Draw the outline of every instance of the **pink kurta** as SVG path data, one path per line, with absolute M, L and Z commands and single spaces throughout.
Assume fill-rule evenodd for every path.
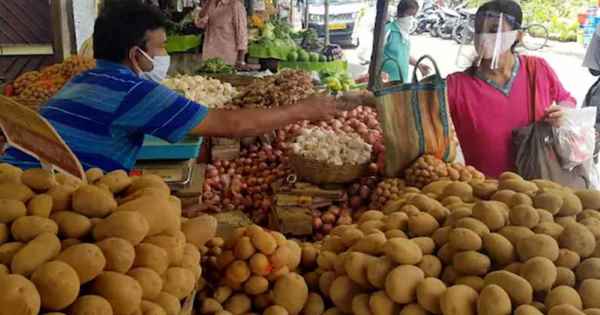
M 542 119 L 546 109 L 555 103 L 566 103 L 574 106 L 577 102 L 564 88 L 555 73 L 545 60 L 533 57 L 519 56 L 520 64 L 518 71 L 512 82 L 512 86 L 507 95 L 494 86 L 475 76 L 464 72 L 456 73 L 449 76 L 447 82 L 449 104 L 452 117 L 465 158 L 466 163 L 475 167 L 481 171 L 487 176 L 497 178 L 502 172 L 514 170 L 514 153 L 512 149 L 512 131 L 530 125 L 530 91 L 527 72 L 525 65 L 527 58 L 534 58 L 536 65 L 536 86 L 538 90 L 536 105 L 536 120 Z
M 246 10 L 240 0 L 210 0 L 204 14 L 203 24 L 205 24 L 205 32 L 203 46 L 202 59 L 221 58 L 228 64 L 233 65 L 237 62 L 238 51 L 247 51 L 247 42 L 248 40 Z

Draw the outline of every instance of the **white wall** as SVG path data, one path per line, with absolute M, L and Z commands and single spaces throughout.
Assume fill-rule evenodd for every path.
M 97 9 L 96 0 L 72 0 L 73 4 L 73 9 L 75 30 L 76 46 L 78 51 L 80 50 L 85 40 L 92 36 L 94 23 L 97 15 Z

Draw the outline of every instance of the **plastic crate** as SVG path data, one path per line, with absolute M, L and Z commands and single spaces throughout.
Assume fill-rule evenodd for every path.
M 192 137 L 187 137 L 182 141 L 172 144 L 156 137 L 146 136 L 141 149 L 136 160 L 182 160 L 195 159 L 198 157 L 203 140 L 202 138 Z

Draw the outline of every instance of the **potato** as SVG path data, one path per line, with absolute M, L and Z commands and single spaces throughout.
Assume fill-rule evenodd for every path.
M 511 300 L 508 294 L 499 286 L 491 284 L 493 285 L 486 286 L 481 292 L 477 301 L 477 314 L 482 315 L 510 315 L 512 310 Z
M 372 315 L 369 304 L 370 297 L 369 294 L 360 294 L 353 297 L 352 302 L 352 314 L 361 315 Z
M 456 228 L 451 230 L 448 236 L 448 241 L 451 246 L 457 250 L 462 251 L 476 251 L 482 248 L 482 240 L 480 236 L 476 233 L 471 230 L 464 228 Z
M 368 280 L 370 284 L 376 288 L 380 289 L 384 288 L 386 276 L 393 268 L 394 264 L 390 258 L 386 257 L 381 257 L 368 260 L 367 265 L 366 275 Z
M 21 182 L 26 185 L 30 188 L 37 191 L 46 191 L 58 184 L 53 173 L 51 171 L 43 169 L 28 169 L 23 172 L 21 176 Z
M 0 315 L 34 315 L 39 313 L 41 306 L 41 299 L 38 291 L 32 282 L 20 275 L 10 274 L 12 275 L 0 276 L 0 306 Z
M 251 307 L 251 302 L 250 298 L 243 294 L 235 294 L 225 303 L 224 308 L 229 312 L 234 315 L 240 315 L 245 314 L 250 311 Z
M 301 261 L 302 266 L 308 269 L 314 269 L 317 265 L 317 264 L 316 260 L 320 250 L 318 249 L 310 243 L 305 243 L 303 246 L 302 250 L 302 254 Z
M 516 249 L 521 261 L 526 261 L 534 257 L 543 257 L 547 258 L 552 261 L 557 261 L 559 253 L 559 249 L 558 244 L 555 239 L 547 235 L 541 234 L 537 234 L 530 237 L 520 240 L 517 244 Z
M 28 242 L 43 233 L 58 234 L 58 227 L 56 223 L 52 220 L 45 218 L 34 216 L 25 216 L 17 219 L 12 223 L 11 228 L 11 232 L 14 239 L 18 241 L 24 242 Z
M 183 236 L 180 238 L 172 236 L 164 235 L 157 235 L 146 238 L 143 242 L 148 244 L 152 244 L 164 249 L 167 253 L 169 265 L 181 265 L 184 257 L 185 247 L 185 237 Z M 195 252 L 199 255 L 199 253 L 197 253 L 197 249 L 194 248 Z
M 473 218 L 477 219 L 482 222 L 492 231 L 496 231 L 502 228 L 506 224 L 506 220 L 503 213 L 506 209 L 506 206 L 499 202 L 493 201 L 481 201 L 476 203 L 473 209 Z
M 101 184 L 105 185 L 109 188 L 112 193 L 120 193 L 126 189 L 132 184 L 132 180 L 125 171 L 122 170 L 112 171 L 112 172 L 108 173 L 99 179 L 97 180 L 97 184 Z
M 444 315 L 475 315 L 478 296 L 477 292 L 468 286 L 460 285 L 456 285 L 447 289 L 441 297 L 440 300 L 440 306 L 441 310 Z
M 0 208 L 3 209 L 0 213 L 0 223 L 8 224 L 14 221 L 19 218 L 24 216 L 27 214 L 27 210 L 23 202 L 16 200 L 0 199 Z
M 369 287 L 370 285 L 369 281 L 367 277 L 367 269 L 368 265 L 371 260 L 376 260 L 376 258 L 362 253 L 356 252 L 349 252 L 344 260 L 344 269 L 347 275 L 356 283 L 364 287 Z
M 148 234 L 149 230 L 149 226 L 145 217 L 141 213 L 130 211 L 120 211 L 112 214 L 104 220 L 96 224 L 93 229 L 93 233 L 94 237 L 97 241 L 101 241 L 107 238 L 114 237 L 125 239 L 134 245 L 138 245 Z
M 557 270 L 557 277 L 555 282 L 552 287 L 555 287 L 563 285 L 574 287 L 576 283 L 576 278 L 575 273 L 571 270 L 564 267 L 558 267 Z
M 533 228 L 539 224 L 540 218 L 538 212 L 532 207 L 528 205 L 520 205 L 515 207 L 510 210 L 510 221 L 512 225 L 523 226 L 529 228 Z
M 399 314 L 400 315 L 426 315 L 430 314 L 419 305 L 417 304 L 409 304 L 407 305 L 402 307 L 402 309 Z
M 136 268 L 131 270 L 126 274 L 136 280 L 140 285 L 142 289 L 142 298 L 148 300 L 153 300 L 159 297 L 161 291 L 163 287 L 163 281 L 160 275 L 153 270 L 149 268 L 145 268 Z
M 272 264 L 274 269 L 278 269 L 282 267 L 287 265 L 289 257 L 291 254 L 289 247 L 285 246 L 279 246 L 278 248 L 273 255 L 270 256 L 270 260 Z
M 114 271 L 120 273 L 126 273 L 133 265 L 135 257 L 135 250 L 131 243 L 126 240 L 119 238 L 108 238 L 95 244 L 101 249 L 106 260 L 105 271 Z
M 21 177 L 23 172 L 24 171 L 19 168 L 15 166 L 5 163 L 1 163 L 0 166 L 0 183 L 21 183 Z
M 509 240 L 500 234 L 494 233 L 488 233 L 483 238 L 483 247 L 490 257 L 494 263 L 500 266 L 504 266 L 509 264 L 515 260 L 515 251 L 514 247 Z
M 498 185 L 493 183 L 487 183 L 483 182 L 485 183 L 478 183 L 472 184 L 473 188 L 474 195 L 478 198 L 483 199 L 490 199 L 493 195 L 493 194 L 497 192 L 498 188 Z
M 534 197 L 534 207 L 539 208 L 546 210 L 554 215 L 558 214 L 563 205 L 564 201 L 563 196 L 554 192 L 541 192 Z
M 488 271 L 491 265 L 490 259 L 486 256 L 478 252 L 474 251 L 466 251 L 455 254 L 453 258 L 453 265 L 457 272 L 464 275 L 471 275 L 480 276 L 485 275 Z
M 558 240 L 564 229 L 562 226 L 554 222 L 545 222 L 541 223 L 533 229 L 534 232 L 538 234 L 544 234 L 550 236 L 555 239 Z
M 600 279 L 600 258 L 589 258 L 584 260 L 583 260 L 579 266 L 577 266 L 576 271 L 577 281 L 583 281 L 587 279 Z
M 455 226 L 456 223 L 460 220 L 464 218 L 470 218 L 472 215 L 472 209 L 468 207 L 465 205 L 460 205 L 451 210 L 451 212 L 446 219 L 444 223 L 445 226 Z M 480 224 L 483 225 L 486 230 L 490 230 L 482 223 Z
M 440 301 L 441 297 L 445 292 L 447 288 L 445 284 L 441 280 L 434 278 L 426 278 L 418 284 L 416 291 L 417 300 L 419 304 L 425 309 L 430 312 L 436 314 L 440 314 Z
M 460 182 L 451 182 L 443 191 L 442 197 L 455 196 L 461 198 L 465 202 L 470 202 L 473 198 L 473 188 L 466 183 Z
M 137 177 L 133 180 L 131 184 L 128 188 L 126 194 L 129 195 L 141 190 L 149 188 L 155 189 L 159 191 L 168 196 L 170 193 L 170 188 L 160 176 L 149 174 Z
M 487 234 L 490 233 L 490 230 L 485 224 L 478 220 L 470 217 L 466 218 L 459 219 L 454 225 L 454 228 L 464 228 L 469 229 L 473 231 L 479 235 L 481 237 L 482 237 Z
M 167 254 L 165 250 L 155 245 L 146 243 L 141 243 L 135 247 L 135 257 L 133 267 L 146 267 L 151 269 L 155 271 L 161 276 L 167 269 L 169 265 L 169 260 Z
M 277 243 L 273 236 L 261 229 L 255 231 L 251 236 L 251 245 L 255 248 L 262 253 L 266 255 L 270 255 L 274 253 L 277 247 Z
M 10 266 L 12 262 L 12 260 L 14 256 L 19 250 L 25 246 L 25 244 L 20 242 L 11 242 L 0 245 L 0 264 L 7 265 L 5 266 Z
M 600 239 L 600 219 L 592 218 L 588 218 L 586 219 L 580 220 L 579 223 L 585 226 L 593 234 L 596 239 Z
M 513 198 L 516 194 L 516 192 L 509 190 L 499 190 L 491 196 L 491 200 L 501 202 L 507 205 L 511 203 Z
M 406 304 L 415 301 L 416 295 L 416 291 L 418 284 L 425 278 L 423 271 L 417 267 L 409 265 L 403 265 L 395 268 L 388 274 L 385 283 L 385 291 L 392 300 L 400 304 Z
M 166 315 L 166 311 L 159 305 L 155 303 L 145 300 L 143 300 L 141 304 L 141 311 L 143 315 Z
M 600 309 L 596 308 L 592 308 L 590 309 L 585 309 L 584 312 L 585 315 L 600 315 Z
M 557 276 L 557 270 L 554 264 L 548 259 L 544 257 L 535 257 L 526 261 L 521 268 L 520 275 L 530 283 L 534 291 L 545 291 L 551 289 L 556 280 Z
M 574 223 L 567 226 L 561 235 L 559 241 L 561 248 L 569 249 L 579 254 L 581 258 L 585 258 L 591 256 L 595 249 L 596 245 L 596 240 L 593 234 L 586 227 L 578 223 Z
M 181 217 L 179 212 L 176 212 L 168 200 L 163 198 L 150 196 L 144 196 L 120 205 L 116 210 L 117 212 L 124 211 L 128 211 L 137 212 L 143 215 L 149 225 L 148 236 L 151 236 L 163 233 L 174 235 L 175 232 L 181 230 Z
M 53 201 L 52 197 L 46 194 L 41 194 L 35 196 L 31 198 L 27 204 L 27 215 L 48 218 L 52 210 L 53 205 Z
M 545 301 L 545 305 L 547 309 L 551 309 L 556 306 L 564 304 L 568 304 L 573 306 L 578 309 L 582 309 L 583 304 L 581 298 L 575 289 L 567 286 L 560 286 L 551 290 L 546 296 Z
M 521 269 L 523 265 L 524 264 L 519 262 L 515 262 L 508 265 L 503 269 L 506 271 L 508 271 L 517 275 L 520 275 L 521 273 Z
M 383 253 L 383 248 L 387 240 L 383 233 L 375 233 L 366 236 L 362 239 L 356 242 L 349 250 L 354 251 L 360 252 L 371 255 L 378 255 Z
M 524 193 L 529 195 L 534 193 L 539 190 L 537 186 L 533 182 L 526 181 L 519 179 L 510 179 L 506 180 L 501 180 L 499 186 L 499 190 L 511 190 L 518 193 Z
M 451 246 L 449 244 L 445 244 L 438 250 L 437 255 L 440 260 L 445 264 L 450 264 L 452 263 L 452 259 L 454 255 L 457 251 Z
M 60 211 L 52 213 L 50 217 L 58 226 L 59 235 L 64 238 L 73 238 L 78 239 L 83 237 L 87 235 L 91 232 L 92 228 L 92 224 L 90 220 L 86 217 L 77 213 L 69 211 Z
M 94 244 L 84 243 L 71 246 L 62 252 L 56 259 L 65 262 L 75 269 L 82 284 L 92 281 L 95 278 L 102 273 L 107 263 L 101 248 Z
M 33 191 L 28 187 L 26 185 L 14 183 L 2 183 L 0 186 L 0 200 L 7 200 L 20 201 L 21 203 L 25 203 L 31 199 L 34 195 Z
M 440 260 L 440 259 L 435 256 L 431 255 L 424 255 L 422 260 L 421 261 L 417 266 L 423 271 L 426 277 L 439 277 L 442 268 L 442 264 Z
M 335 279 L 328 290 L 330 299 L 339 310 L 345 313 L 352 313 L 352 300 L 354 296 L 360 292 L 360 288 L 355 284 L 354 284 L 350 278 L 345 276 L 342 276 Z
M 417 264 L 421 261 L 423 254 L 421 249 L 416 243 L 411 240 L 404 239 L 400 238 L 395 238 L 387 241 L 384 246 L 384 251 L 387 257 L 388 257 L 393 261 L 398 264 L 412 265 Z
M 166 311 L 167 315 L 179 315 L 181 310 L 181 305 L 178 299 L 172 295 L 165 292 L 161 292 L 156 299 L 153 300 L 153 302 L 159 305 Z
M 549 212 L 543 209 L 536 209 L 537 212 L 540 219 L 540 223 L 549 222 L 554 222 L 554 218 L 552 214 Z
M 583 206 L 580 199 L 574 194 L 569 193 L 565 193 L 563 196 L 563 204 L 560 210 L 559 211 L 558 216 L 564 217 L 565 216 L 571 216 L 576 215 L 583 211 Z
M 268 307 L 263 313 L 263 315 L 285 315 L 289 314 L 286 309 L 282 307 L 277 305 L 275 305 Z
M 579 288 L 578 292 L 582 300 L 583 306 L 584 309 L 591 308 L 600 308 L 600 300 L 597 299 L 600 295 L 600 279 L 585 279 L 581 284 Z
M 288 257 L 287 265 L 290 270 L 291 271 L 295 271 L 300 265 L 302 257 L 302 250 L 296 241 L 288 240 L 286 246 L 288 247 L 290 254 Z
M 42 233 L 18 251 L 13 257 L 11 264 L 11 271 L 14 273 L 28 276 L 41 265 L 57 256 L 61 248 L 60 240 L 54 234 L 46 233 Z
M 422 236 L 430 236 L 439 227 L 439 223 L 434 217 L 429 214 L 424 212 L 419 213 L 414 215 L 410 215 L 408 221 L 408 228 L 410 232 L 411 236 L 415 237 Z
M 112 315 L 113 313 L 112 307 L 108 301 L 102 297 L 97 295 L 86 295 L 78 298 L 69 308 L 68 314 L 73 315 Z
M 52 212 L 61 211 L 67 210 L 71 208 L 72 196 L 73 192 L 78 188 L 74 186 L 64 185 L 59 185 L 50 189 L 50 190 L 46 193 L 52 197 Z
M 514 306 L 522 305 L 531 303 L 533 296 L 533 289 L 527 280 L 517 275 L 507 271 L 495 271 L 486 275 L 484 279 L 485 286 L 493 284 L 500 286 L 508 293 Z
M 58 261 L 51 261 L 43 264 L 37 268 L 31 276 L 31 280 L 35 285 L 40 295 L 42 307 L 47 310 L 58 311 L 65 309 L 75 301 L 79 293 L 80 284 L 78 275 L 74 269 L 66 263 Z
M 136 280 L 129 276 L 114 272 L 108 271 L 104 272 L 93 281 L 91 291 L 103 297 L 110 303 L 115 314 L 131 314 L 140 308 L 142 299 L 142 289 L 140 285 Z
M 576 308 L 571 305 L 565 304 L 561 305 L 558 305 L 552 308 L 548 313 L 548 315 L 584 315 L 584 313 L 580 310 Z
M 185 235 L 187 242 L 194 244 L 198 248 L 202 247 L 207 241 L 215 237 L 217 228 L 217 221 L 213 216 L 204 215 L 192 219 L 181 225 L 181 229 Z
M 579 265 L 581 260 L 579 255 L 575 252 L 568 249 L 562 249 L 562 247 L 559 251 L 559 256 L 555 263 L 557 267 L 564 267 L 570 269 L 574 269 Z
M 325 304 L 322 297 L 318 294 L 314 293 L 309 293 L 309 295 L 306 304 L 303 309 L 302 312 L 303 315 L 319 315 L 323 314 L 325 308 Z
M 576 216 L 567 216 L 563 217 L 557 217 L 555 218 L 555 222 L 565 228 L 569 225 L 575 223 L 577 223 L 577 219 Z
M 190 270 L 178 267 L 172 267 L 167 270 L 163 276 L 163 291 L 171 294 L 181 300 L 191 294 L 193 290 L 195 285 L 195 281 L 193 273 Z
M 406 230 L 408 226 L 408 215 L 405 213 L 400 212 L 396 212 L 389 215 L 385 221 L 386 225 L 386 230 L 394 230 L 392 229 Z
M 216 300 L 212 298 L 207 298 L 202 300 L 202 305 L 200 308 L 200 313 L 203 314 L 212 314 L 223 310 L 223 308 L 221 304 Z
M 269 288 L 269 282 L 266 278 L 258 276 L 251 276 L 244 284 L 244 292 L 250 295 L 259 295 L 265 293 Z
M 455 280 L 455 284 L 460 284 L 468 286 L 472 288 L 476 291 L 479 292 L 483 289 L 484 285 L 484 281 L 483 278 L 475 276 L 464 276 L 460 277 Z
M 396 307 L 393 301 L 388 297 L 384 291 L 377 291 L 370 296 L 369 303 L 369 307 L 373 315 L 396 315 Z
M 103 189 L 93 185 L 83 185 L 73 193 L 72 200 L 72 206 L 74 211 L 91 218 L 101 218 L 106 216 L 115 211 L 117 207 L 117 203 L 110 192 L 108 192 Z

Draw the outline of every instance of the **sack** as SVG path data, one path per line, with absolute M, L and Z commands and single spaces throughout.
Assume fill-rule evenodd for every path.
M 555 149 L 556 140 L 554 131 L 552 126 L 545 122 L 536 122 L 535 114 L 536 110 L 537 90 L 535 86 L 536 80 L 536 66 L 534 58 L 526 58 L 526 67 L 530 88 L 531 101 L 530 116 L 532 124 L 526 127 L 518 129 L 513 131 L 513 145 L 515 152 L 515 163 L 518 173 L 524 178 L 529 180 L 538 179 L 544 179 L 553 181 L 565 186 L 577 189 L 593 188 L 593 178 L 597 175 L 591 159 L 584 163 L 575 167 L 570 170 L 563 168 Z
M 374 93 L 377 99 L 377 108 L 384 136 L 385 148 L 385 175 L 389 177 L 399 176 L 402 171 L 407 168 L 419 157 L 425 154 L 429 154 L 449 162 L 453 162 L 456 154 L 456 137 L 449 113 L 446 91 L 446 83 L 442 78 L 436 63 L 430 56 L 424 56 L 418 61 L 413 74 L 413 82 L 408 84 L 398 81 L 384 84 L 380 82 L 376 84 Z M 435 68 L 436 72 L 434 76 L 422 82 L 418 82 L 416 72 L 420 63 L 426 59 L 431 60 Z M 388 62 L 396 62 L 389 59 L 383 62 L 382 68 Z
M 562 126 L 553 129 L 555 142 L 554 146 L 556 153 L 559 158 L 561 165 L 564 169 L 571 170 L 577 166 L 593 158 L 596 137 L 594 127 L 597 108 L 595 106 L 581 109 L 564 109 L 565 113 Z

